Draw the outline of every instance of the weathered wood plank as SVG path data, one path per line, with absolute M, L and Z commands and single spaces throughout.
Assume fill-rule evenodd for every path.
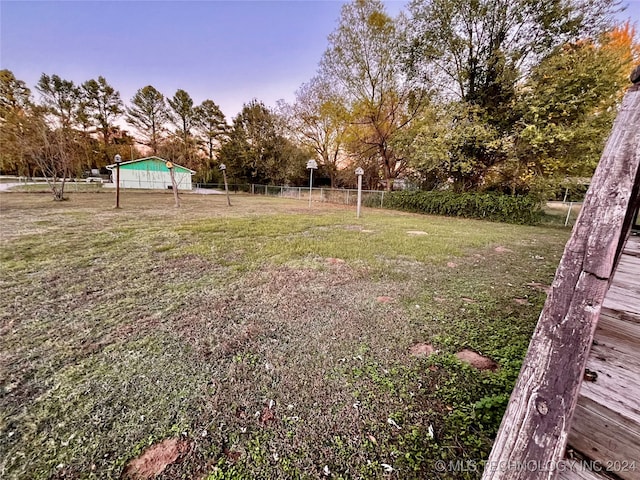
M 615 475 L 626 480 L 640 480 L 640 462 L 638 446 L 640 441 L 640 434 L 636 428 L 632 428 L 614 411 L 609 410 L 605 413 L 600 405 L 585 397 L 581 397 L 576 407 L 569 437 L 569 443 L 570 447 L 588 456 L 604 468 L 609 467 Z
M 600 310 L 612 273 L 614 263 L 623 245 L 623 228 L 634 187 L 640 173 L 640 85 L 635 85 L 628 90 L 586 197 L 571 237 L 567 244 L 548 297 L 541 315 L 483 475 L 483 479 L 528 479 L 555 478 L 558 470 L 544 471 L 491 468 L 492 465 L 523 465 L 530 461 L 545 464 L 561 461 L 565 449 L 571 418 L 577 402 L 579 389 Z
M 630 428 L 634 428 L 640 432 L 640 370 L 637 369 L 639 360 L 628 354 L 598 345 L 586 364 L 587 368 L 598 376 L 594 382 L 584 381 L 580 392 L 580 399 L 587 398 L 601 407 L 604 416 L 608 415 L 607 410 L 615 411 L 617 416 Z M 640 456 L 640 442 L 635 446 Z M 622 362 L 613 357 L 617 352 Z M 623 364 L 624 360 L 631 363 Z
M 617 267 L 610 287 L 603 303 L 603 308 L 610 310 L 623 312 L 640 317 L 640 257 L 636 257 L 627 253 L 626 249 L 621 257 Z
M 624 252 L 625 254 L 636 257 L 640 257 L 640 236 L 631 236 L 625 247 Z
M 636 292 L 629 288 L 621 288 L 619 285 L 610 289 L 610 295 L 608 295 L 604 302 L 604 307 L 610 310 L 627 313 L 636 317 L 640 315 L 640 307 L 637 298 L 640 298 L 640 292 Z
M 612 478 L 601 472 L 595 472 L 589 469 L 589 461 L 584 462 L 573 460 L 567 460 L 569 459 L 563 461 L 563 465 L 558 474 L 558 480 L 607 480 Z
M 635 273 L 636 275 L 640 274 L 638 268 L 640 265 L 640 256 L 636 256 L 626 252 L 625 250 L 624 255 L 624 261 L 622 265 L 620 265 L 621 271 L 625 274 L 633 275 Z
M 599 329 L 596 334 L 587 362 L 587 368 L 593 371 L 602 368 L 605 375 L 610 375 L 609 368 L 618 368 L 622 370 L 629 370 L 640 376 L 640 359 L 637 344 L 631 344 L 619 341 L 617 337 L 611 335 L 607 332 Z M 597 386 L 603 384 L 597 380 L 594 382 Z M 586 382 L 582 384 L 583 389 L 589 382 Z M 640 388 L 640 385 L 636 385 L 635 388 Z M 603 362 L 601 365 L 596 362 Z
M 598 335 L 605 337 L 610 338 L 612 342 L 625 342 L 630 345 L 634 346 L 640 344 L 640 317 L 636 318 L 632 321 L 630 315 L 623 312 L 608 310 L 603 308 L 598 323 Z

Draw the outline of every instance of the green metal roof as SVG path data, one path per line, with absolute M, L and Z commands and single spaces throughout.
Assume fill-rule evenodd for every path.
M 170 170 L 166 167 L 167 160 L 154 156 L 148 157 L 120 163 L 120 170 L 154 171 L 167 172 Z M 189 173 L 194 174 L 194 171 L 172 162 L 176 172 Z M 106 167 L 107 169 L 112 170 L 116 169 L 116 164 L 111 164 Z

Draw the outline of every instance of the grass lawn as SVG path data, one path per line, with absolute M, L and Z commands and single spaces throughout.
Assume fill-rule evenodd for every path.
M 65 195 L 81 192 L 85 193 L 90 192 L 96 193 L 102 191 L 103 184 L 95 182 L 89 183 L 82 180 L 80 181 L 66 181 L 64 191 Z M 45 182 L 41 182 L 37 183 L 33 183 L 13 186 L 10 190 L 11 192 L 42 193 L 48 193 L 51 191 L 49 185 Z
M 0 193 L 0 477 L 5 478 L 121 478 L 129 461 L 165 439 L 174 439 L 180 455 L 158 478 L 232 479 L 237 478 L 479 478 L 531 335 L 569 232 L 561 228 L 520 226 L 364 209 L 362 219 L 356 219 L 354 209 L 325 204 L 308 209 L 303 201 L 233 195 L 231 209 L 222 195 L 183 195 L 181 209 L 174 209 L 171 193 L 121 193 L 122 210 L 113 209 L 113 193 L 70 193 L 67 202 L 53 202 L 48 194 Z M 453 356 L 464 347 L 488 356 L 500 365 L 496 371 L 479 371 Z M 411 346 L 428 342 L 438 351 L 429 357 L 411 355 Z M 443 468 L 437 460 L 469 462 L 474 468 Z

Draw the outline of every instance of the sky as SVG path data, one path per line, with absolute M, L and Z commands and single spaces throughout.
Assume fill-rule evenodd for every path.
M 32 91 L 42 73 L 55 74 L 79 84 L 101 75 L 119 91 L 124 102 L 128 103 L 137 90 L 151 84 L 169 98 L 179 89 L 187 90 L 197 104 L 209 98 L 219 105 L 229 121 L 254 97 L 272 107 L 280 99 L 293 102 L 296 89 L 313 77 L 327 44 L 327 37 L 337 26 L 343 0 L 183 1 L 18 1 L 0 0 L 0 68 L 11 70 L 18 79 L 25 81 Z M 622 0 L 629 8 L 620 18 L 631 18 L 640 30 L 640 0 Z M 386 0 L 388 14 L 395 16 L 404 8 L 406 1 Z

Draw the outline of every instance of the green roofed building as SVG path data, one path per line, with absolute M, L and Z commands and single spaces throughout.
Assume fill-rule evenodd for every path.
M 172 188 L 172 184 L 170 175 L 170 171 L 167 165 L 168 161 L 158 157 L 153 156 L 120 163 L 120 188 L 151 189 L 160 189 L 164 190 Z M 196 172 L 185 167 L 173 163 L 174 175 L 178 190 L 192 190 L 192 175 Z M 112 172 L 111 174 L 112 180 L 115 184 L 116 178 L 116 164 L 112 164 L 105 167 Z

